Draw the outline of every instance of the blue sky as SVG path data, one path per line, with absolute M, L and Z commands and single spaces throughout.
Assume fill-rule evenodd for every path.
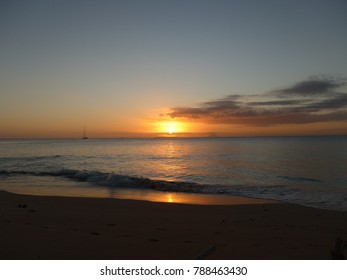
M 3 136 L 20 135 L 20 131 L 35 131 L 36 135 L 69 135 L 86 122 L 96 134 L 130 131 L 142 132 L 150 128 L 144 124 L 144 120 L 152 118 L 166 108 L 190 106 L 236 94 L 253 95 L 291 86 L 312 76 L 326 75 L 336 78 L 347 78 L 347 2 L 339 0 L 315 1 L 164 1 L 102 1 L 19 1 L 0 1 L 0 34 L 1 38 L 0 69 L 1 114 L 7 124 L 2 124 Z M 52 129 L 47 132 L 48 123 Z

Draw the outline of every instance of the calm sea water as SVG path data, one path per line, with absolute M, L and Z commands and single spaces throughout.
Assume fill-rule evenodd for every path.
M 95 139 L 83 140 L 79 139 L 59 140 L 0 140 L 0 189 L 17 192 L 28 193 L 60 194 L 68 193 L 80 196 L 103 196 L 120 191 L 145 196 L 147 190 L 193 193 L 234 195 L 261 198 L 272 199 L 326 209 L 347 210 L 347 137 L 270 137 L 268 138 L 215 138 L 193 139 Z

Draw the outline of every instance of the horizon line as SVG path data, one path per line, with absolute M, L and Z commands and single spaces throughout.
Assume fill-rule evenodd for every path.
M 285 138 L 294 137 L 292 138 L 299 137 L 347 137 L 347 133 L 345 134 L 330 134 L 332 135 L 324 134 L 319 134 L 315 135 L 311 134 L 303 135 L 261 135 L 239 136 L 164 136 L 142 137 L 88 137 L 87 141 L 88 140 L 117 139 L 146 139 L 150 140 L 157 139 L 166 139 L 164 140 L 173 139 L 202 139 L 225 138 L 281 138 L 281 137 Z M 0 137 L 0 140 L 83 140 L 79 137 Z

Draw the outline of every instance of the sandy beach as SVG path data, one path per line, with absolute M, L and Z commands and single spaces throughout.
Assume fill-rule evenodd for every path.
M 266 201 L 258 201 L 257 205 L 251 198 L 245 205 L 245 200 L 234 205 L 194 205 L 113 199 L 33 196 L 14 194 L 0 191 L 0 235 L 0 259 L 194 259 L 209 247 L 214 246 L 216 250 L 206 259 L 331 259 L 331 251 L 338 236 L 347 240 L 347 213 L 315 209 L 296 205 Z

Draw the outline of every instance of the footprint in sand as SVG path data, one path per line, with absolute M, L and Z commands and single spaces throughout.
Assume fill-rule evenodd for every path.
M 148 241 L 153 242 L 159 242 L 159 240 L 151 238 L 152 239 L 148 239 Z

